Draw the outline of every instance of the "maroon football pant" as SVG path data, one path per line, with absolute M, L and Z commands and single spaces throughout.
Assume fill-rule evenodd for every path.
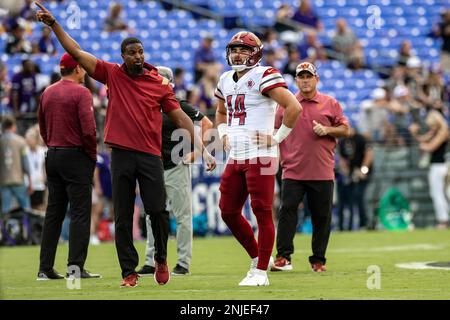
M 257 268 L 266 271 L 274 244 L 275 232 L 272 216 L 272 207 L 274 188 L 275 175 L 278 166 L 278 162 L 276 158 L 258 158 L 248 160 L 236 160 L 230 159 L 221 177 L 220 190 L 221 194 L 219 206 L 221 210 L 221 214 L 222 218 L 235 237 L 245 249 L 251 258 L 259 257 Z M 257 219 L 258 231 L 258 241 L 256 241 L 251 225 L 242 214 L 242 210 L 247 198 L 250 194 L 251 203 L 251 207 Z

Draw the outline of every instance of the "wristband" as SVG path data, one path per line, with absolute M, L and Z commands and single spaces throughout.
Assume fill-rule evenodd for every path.
M 222 139 L 225 134 L 226 136 L 227 132 L 227 125 L 228 124 L 222 123 L 217 126 L 219 127 L 217 127 L 220 139 Z
M 278 131 L 277 132 L 273 137 L 273 140 L 278 144 L 282 142 L 290 133 L 292 130 L 292 128 L 290 128 L 282 124 Z

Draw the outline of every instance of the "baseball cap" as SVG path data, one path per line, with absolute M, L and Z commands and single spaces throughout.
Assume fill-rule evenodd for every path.
M 406 65 L 409 68 L 420 68 L 422 64 L 421 65 L 421 60 L 417 57 L 415 56 L 411 56 L 413 57 L 408 58 Z
M 312 63 L 308 62 L 303 62 L 299 64 L 298 65 L 296 68 L 296 75 L 303 71 L 306 71 L 310 73 L 314 76 L 317 76 L 317 70 L 315 66 Z
M 72 56 L 67 53 L 64 53 L 61 58 L 60 61 L 60 68 L 70 69 L 74 69 L 78 64 L 78 63 Z
M 157 68 L 159 75 L 161 75 L 163 77 L 168 79 L 170 83 L 173 83 L 173 74 L 172 70 L 168 67 L 162 66 L 158 66 L 155 68 Z
M 372 99 L 376 100 L 380 99 L 384 99 L 386 97 L 386 93 L 385 89 L 381 88 L 377 88 L 372 91 L 370 96 L 371 96 Z

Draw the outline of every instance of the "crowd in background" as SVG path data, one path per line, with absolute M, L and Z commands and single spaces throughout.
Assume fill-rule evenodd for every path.
M 447 139 L 432 148 L 420 139 L 426 134 L 432 136 L 443 130 L 448 130 L 450 94 L 450 83 L 445 83 L 444 75 L 450 73 L 450 9 L 442 13 L 442 21 L 430 31 L 431 35 L 442 40 L 441 64 L 429 66 L 414 55 L 411 42 L 405 38 L 399 49 L 399 58 L 397 64 L 391 67 L 388 75 L 384 74 L 384 85 L 374 90 L 368 99 L 359 106 L 359 121 L 351 123 L 354 130 L 352 137 L 340 140 L 337 155 L 338 216 L 342 218 L 335 226 L 341 230 L 352 229 L 352 220 L 345 226 L 341 215 L 345 206 L 355 204 L 359 215 L 359 227 L 365 227 L 366 220 L 363 197 L 367 181 L 358 172 L 364 162 L 371 171 L 371 145 L 376 143 L 394 147 L 406 146 L 419 143 L 424 154 L 433 154 L 438 148 L 446 147 Z M 46 204 L 45 150 L 36 121 L 40 95 L 46 87 L 59 80 L 59 74 L 43 75 L 39 66 L 30 59 L 23 59 L 21 69 L 9 79 L 7 65 L 0 61 L 0 109 L 2 120 L 0 166 L 3 173 L 1 184 L 3 212 L 8 212 L 14 208 L 14 197 L 22 205 L 44 213 Z M 328 60 L 338 60 L 351 69 L 372 68 L 367 63 L 362 45 L 345 20 L 341 18 L 337 19 L 331 47 L 322 45 L 317 35 L 325 28 L 307 0 L 303 0 L 298 8 L 293 8 L 286 4 L 281 5 L 276 14 L 276 23 L 260 34 L 264 44 L 263 65 L 271 65 L 279 69 L 286 78 L 295 78 L 295 69 L 300 61 L 318 62 Z M 226 63 L 213 51 L 214 38 L 209 35 L 202 39 L 201 45 L 194 54 L 194 85 L 188 85 L 184 79 L 186 72 L 181 66 L 174 70 L 174 90 L 178 98 L 186 100 L 213 120 L 215 113 L 214 90 Z M 102 225 L 102 218 L 113 222 L 114 216 L 111 201 L 111 186 L 109 166 L 110 158 L 108 149 L 102 144 L 103 124 L 106 112 L 107 100 L 106 88 L 87 77 L 86 84 L 93 94 L 99 144 L 97 167 L 93 183 L 94 187 L 92 228 L 93 242 L 98 242 L 98 233 L 103 232 L 100 238 L 107 240 L 112 237 L 107 224 Z M 27 0 L 17 15 L 0 15 L 0 32 L 8 35 L 4 53 L 9 55 L 22 54 L 38 54 L 61 55 L 56 49 L 55 38 L 48 27 L 43 27 L 41 38 L 33 42 L 26 37 L 35 31 L 33 1 Z M 120 4 L 111 4 L 110 14 L 104 21 L 104 30 L 109 32 L 122 31 L 134 32 L 120 16 L 123 9 Z M 138 230 L 140 206 L 137 202 L 135 223 L 136 231 L 134 237 L 138 239 L 142 236 Z M 29 164 L 11 167 L 18 161 Z M 443 226 L 448 223 L 448 214 L 446 220 L 438 221 Z M 9 147 L 10 141 L 14 141 L 14 148 Z M 19 155 L 12 154 L 15 147 Z M 27 179 L 14 179 L 26 175 Z M 431 110 L 434 116 L 429 118 Z

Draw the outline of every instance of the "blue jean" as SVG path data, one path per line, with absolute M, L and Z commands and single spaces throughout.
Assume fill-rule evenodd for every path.
M 11 209 L 11 201 L 14 196 L 18 202 L 20 207 L 26 209 L 30 209 L 30 199 L 25 185 L 16 185 L 14 186 L 7 186 L 1 187 L 2 210 L 2 213 L 8 213 Z

